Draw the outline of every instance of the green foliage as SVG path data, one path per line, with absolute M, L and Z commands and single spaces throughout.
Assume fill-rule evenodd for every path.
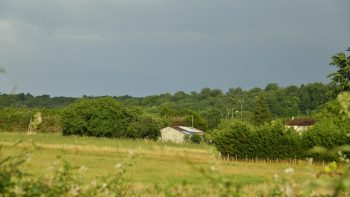
M 202 136 L 197 134 L 194 134 L 190 136 L 190 141 L 191 143 L 200 144 L 202 141 Z
M 253 131 L 252 127 L 246 123 L 239 122 L 235 121 L 235 122 L 226 121 L 219 125 L 218 131 L 214 131 L 215 135 L 213 140 L 216 147 L 221 154 L 225 156 L 229 155 L 232 156 L 237 156 L 241 158 L 244 158 L 248 153 L 250 154 L 249 150 L 250 146 L 250 142 Z
M 54 170 L 45 176 L 35 177 L 21 170 L 21 166 L 27 162 L 28 158 L 27 153 L 22 153 L 18 155 L 9 156 L 4 158 L 0 157 L 0 196 L 54 196 L 52 197 L 66 196 L 126 196 L 127 188 L 123 175 L 125 174 L 127 165 L 119 164 L 117 169 L 113 176 L 101 177 L 98 180 L 91 183 L 84 183 L 82 178 L 84 175 L 84 168 L 77 169 L 72 167 L 67 161 L 59 162 L 53 166 Z
M 193 119 L 193 127 L 194 127 L 203 131 L 206 131 L 208 129 L 208 125 L 207 121 L 202 118 L 202 117 L 197 113 L 193 111 L 187 110 L 184 112 L 188 115 L 185 116 L 185 120 L 183 125 L 186 126 L 192 126 L 192 117 Z
M 157 139 L 160 134 L 159 131 L 161 127 L 165 125 L 164 121 L 153 116 L 145 114 L 140 110 L 136 108 L 127 108 L 113 99 L 106 97 L 108 98 L 90 99 L 82 99 L 72 104 L 63 111 L 61 123 L 64 135 L 79 135 L 86 136 L 130 138 L 142 138 Z
M 297 116 L 298 114 L 305 115 L 330 100 L 329 96 L 331 89 L 329 85 L 318 83 L 305 84 L 307 85 L 282 87 L 277 84 L 268 84 L 265 89 L 255 88 L 248 90 L 244 90 L 241 88 L 231 88 L 225 93 L 218 89 L 203 88 L 201 91 L 188 93 L 179 91 L 172 95 L 168 93 L 143 97 L 132 97 L 127 95 L 112 98 L 128 106 L 136 106 L 141 107 L 146 111 L 156 113 L 160 116 L 171 119 L 175 117 L 183 118 L 189 114 L 184 112 L 189 110 L 199 115 L 207 125 L 201 129 L 206 130 L 205 127 L 211 130 L 217 127 L 223 118 L 240 119 L 240 114 L 235 111 L 241 112 L 241 101 L 245 100 L 242 106 L 243 120 L 254 122 L 250 115 L 254 112 L 256 100 L 255 98 L 263 95 L 274 118 Z M 4 94 L 0 95 L 0 109 L 5 107 L 20 108 L 60 108 L 65 107 L 78 99 L 69 97 L 52 97 L 48 95 L 34 96 L 30 94 L 19 93 L 21 94 Z M 82 96 L 86 99 L 93 99 L 100 97 Z M 231 110 L 229 114 L 227 109 Z
M 300 156 L 299 147 L 299 135 L 292 131 L 284 128 L 286 127 L 280 123 L 275 123 L 271 125 L 265 125 L 258 127 L 254 127 L 246 123 L 236 122 L 230 122 L 223 125 L 222 124 L 216 132 L 214 139 L 214 143 L 218 150 L 223 156 L 236 156 L 241 159 L 246 158 L 257 158 L 283 159 L 299 157 Z
M 347 144 L 350 144 L 350 138 L 348 134 L 348 131 L 344 131 L 340 129 L 336 125 L 316 124 L 313 128 L 309 130 L 304 133 L 303 134 L 301 141 L 302 150 L 306 152 L 316 146 L 318 146 L 330 149 L 333 148 Z M 310 157 L 316 158 L 319 160 L 337 160 L 338 156 L 335 154 L 331 155 L 322 153 L 315 152 L 311 152 L 307 154 Z
M 272 120 L 272 115 L 267 103 L 266 99 L 262 96 L 259 96 L 256 101 L 255 104 L 254 115 L 254 119 L 255 123 L 259 125 L 264 123 L 269 122 Z
M 327 173 L 334 173 L 337 169 L 337 163 L 333 161 L 334 162 L 332 162 L 328 165 L 324 167 L 324 172 Z
M 302 154 L 300 150 L 300 135 L 294 131 L 289 129 L 286 129 L 284 124 L 280 122 L 276 122 L 271 125 L 267 125 L 267 124 L 257 128 L 254 136 L 252 137 L 256 144 L 254 151 L 256 152 L 256 157 L 277 159 L 281 159 L 300 158 Z
M 316 125 L 300 134 L 292 130 L 286 129 L 284 124 L 275 121 L 271 124 L 266 124 L 258 127 L 254 127 L 246 123 L 227 121 L 220 124 L 218 129 L 213 132 L 214 137 L 213 141 L 218 150 L 223 155 L 237 156 L 239 158 L 264 158 L 277 159 L 300 158 L 311 157 L 317 160 L 337 160 L 339 156 L 335 154 L 331 155 L 308 151 L 316 146 L 324 147 L 328 149 L 350 144 L 350 122 L 344 119 L 346 117 L 338 112 L 342 111 L 340 105 L 337 101 L 331 101 L 318 110 L 314 115 L 317 120 Z
M 59 124 L 60 118 L 60 110 L 48 109 L 22 109 L 7 108 L 0 110 L 0 130 L 3 131 L 27 132 L 30 121 L 36 114 L 41 113 L 42 121 L 40 125 L 38 125 L 35 131 L 40 132 L 62 132 L 61 128 Z
M 316 124 L 312 128 L 307 131 L 303 133 L 301 144 L 302 146 L 302 150 L 306 151 L 316 146 L 321 147 L 328 149 L 348 144 L 350 144 L 350 122 L 346 118 L 345 114 L 342 112 L 342 108 L 339 102 L 334 100 L 327 103 L 314 112 L 313 116 L 316 118 Z M 316 157 L 323 160 L 335 160 L 339 157 L 335 154 L 332 155 L 314 152 L 310 152 L 309 156 Z
M 160 136 L 160 129 L 166 126 L 167 124 L 165 120 L 161 118 L 154 115 L 148 114 L 143 114 L 140 110 L 138 115 L 135 114 L 136 118 L 136 120 L 130 123 L 127 129 L 127 137 L 132 138 L 147 138 L 155 140 Z
M 27 94 L 21 93 L 17 94 L 1 94 L 0 97 L 0 108 L 10 107 L 13 108 L 60 108 L 68 105 L 74 101 L 78 99 L 77 98 L 67 97 L 50 97 L 50 95 L 48 95 L 34 96 L 28 93 Z
M 346 114 L 349 119 L 350 117 L 350 92 L 344 92 L 340 94 L 337 99 L 340 104 L 342 108 L 341 112 Z
M 332 92 L 333 96 L 337 96 L 340 92 L 345 91 L 350 91 L 350 55 L 348 56 L 342 52 L 340 52 L 332 57 L 332 62 L 329 64 L 338 68 L 337 72 L 333 73 L 331 73 L 328 77 L 332 80 L 331 84 L 333 88 Z M 346 51 L 350 52 L 350 46 Z

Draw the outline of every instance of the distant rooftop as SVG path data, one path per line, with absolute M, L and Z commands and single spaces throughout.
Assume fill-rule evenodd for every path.
M 298 119 L 293 119 L 287 122 L 287 125 L 290 126 L 311 126 L 315 124 L 316 122 L 316 120 L 312 118 L 296 118 Z
M 182 126 L 170 126 L 173 128 L 183 133 L 191 135 L 194 134 L 204 134 L 204 132 L 198 129 L 192 127 Z

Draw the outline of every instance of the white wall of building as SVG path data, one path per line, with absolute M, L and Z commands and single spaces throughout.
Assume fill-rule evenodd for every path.
M 164 141 L 169 141 L 177 143 L 181 143 L 184 142 L 184 138 L 185 134 L 182 133 L 173 128 L 169 127 L 166 127 L 166 128 L 161 129 L 161 140 Z

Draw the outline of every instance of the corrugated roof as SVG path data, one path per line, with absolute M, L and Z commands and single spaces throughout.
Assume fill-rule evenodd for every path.
M 189 135 L 196 134 L 203 135 L 204 133 L 204 132 L 198 129 L 192 127 L 182 126 L 171 126 L 171 128 L 178 130 L 178 131 Z
M 311 118 L 298 118 L 300 119 L 296 119 L 288 121 L 287 124 L 289 126 L 311 126 L 315 124 L 316 122 L 316 120 Z

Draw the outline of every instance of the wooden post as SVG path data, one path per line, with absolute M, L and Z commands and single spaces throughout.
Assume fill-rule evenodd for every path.
M 27 134 L 29 135 L 32 134 L 32 119 L 31 117 L 30 122 L 28 126 Z

